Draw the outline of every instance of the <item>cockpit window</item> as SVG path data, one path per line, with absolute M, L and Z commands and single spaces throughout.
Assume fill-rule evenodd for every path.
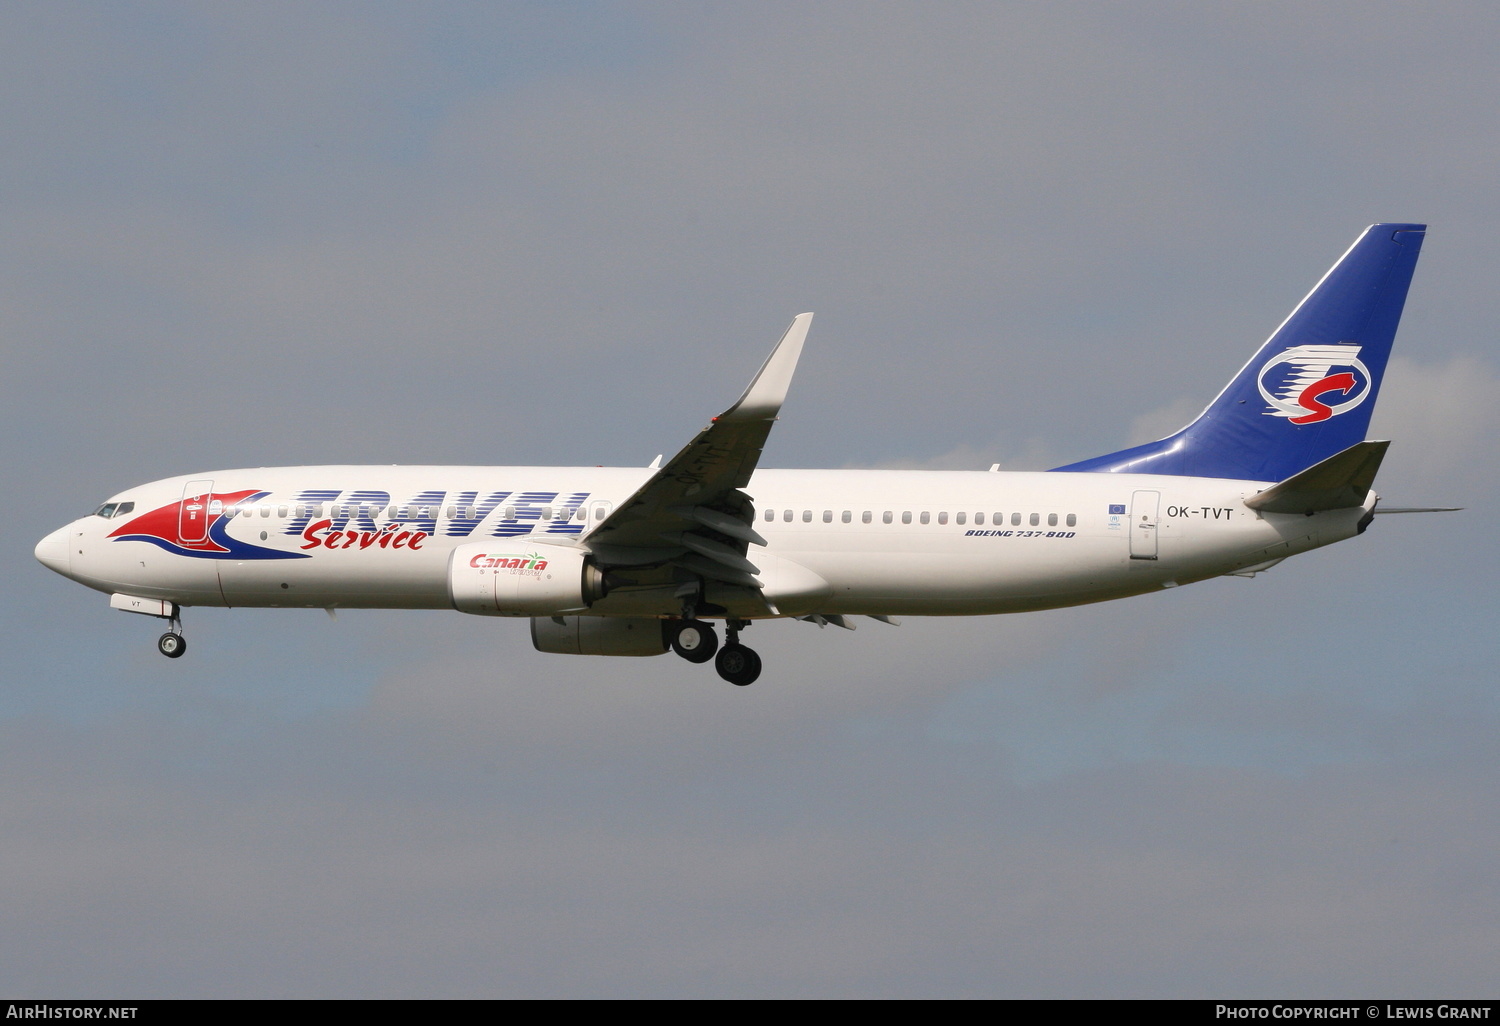
M 94 515 L 107 519 L 115 518 L 126 515 L 132 512 L 134 508 L 134 502 L 123 502 L 119 503 L 106 503 L 96 510 Z

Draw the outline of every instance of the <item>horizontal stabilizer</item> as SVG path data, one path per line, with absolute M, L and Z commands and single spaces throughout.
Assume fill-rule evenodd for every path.
M 1311 514 L 1316 512 L 1361 506 L 1365 502 L 1390 441 L 1364 441 L 1355 444 L 1313 466 L 1246 500 L 1246 506 L 1262 512 Z

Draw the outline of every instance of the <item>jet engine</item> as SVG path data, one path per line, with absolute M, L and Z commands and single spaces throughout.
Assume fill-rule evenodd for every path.
M 557 654 L 624 656 L 650 656 L 663 654 L 668 646 L 664 629 L 665 620 L 645 617 L 559 616 L 555 617 L 533 617 L 530 624 L 533 644 L 538 651 Z
M 586 550 L 518 539 L 513 542 L 498 538 L 492 542 L 469 544 L 456 548 L 451 555 L 448 573 L 448 596 L 454 608 L 470 614 L 510 616 L 548 615 L 581 611 L 605 596 L 609 587 L 604 573 L 594 566 Z

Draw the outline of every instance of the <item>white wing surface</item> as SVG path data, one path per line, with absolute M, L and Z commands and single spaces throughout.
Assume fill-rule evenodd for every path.
M 748 543 L 766 544 L 754 528 L 753 499 L 744 492 L 787 393 L 813 316 L 806 312 L 796 317 L 738 401 L 714 420 L 650 478 L 589 535 L 585 541 L 602 565 L 622 567 L 673 564 L 708 579 L 759 589 L 758 567 L 746 557 Z

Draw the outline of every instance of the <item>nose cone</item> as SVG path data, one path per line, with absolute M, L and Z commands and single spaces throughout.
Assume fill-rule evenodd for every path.
M 46 536 L 36 546 L 34 552 L 36 559 L 50 569 L 65 576 L 69 575 L 70 567 L 69 528 L 65 527 L 54 531 Z

